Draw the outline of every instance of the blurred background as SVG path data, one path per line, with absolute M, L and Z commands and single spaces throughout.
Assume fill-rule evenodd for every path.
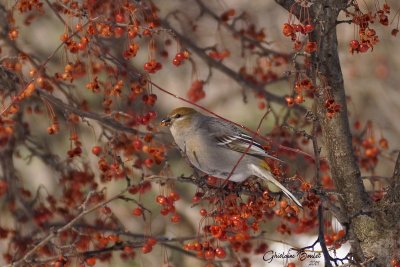
M 364 176 L 375 175 L 391 177 L 394 164 L 392 152 L 399 150 L 400 140 L 400 76 L 397 72 L 400 68 L 400 56 L 398 55 L 399 39 L 391 35 L 391 30 L 397 22 L 397 17 L 390 28 L 376 26 L 380 41 L 371 52 L 363 54 L 351 54 L 348 50 L 348 44 L 357 34 L 353 25 L 344 23 L 337 26 L 342 67 L 347 94 L 349 98 L 348 105 L 350 120 L 353 125 L 358 121 L 364 126 L 370 120 L 373 125 L 373 131 L 377 139 L 383 136 L 389 141 L 389 150 L 380 156 L 380 161 L 375 173 L 363 173 Z M 144 195 L 141 201 L 154 211 L 150 221 L 143 222 L 141 218 L 131 216 L 132 204 L 120 201 L 111 203 L 110 207 L 127 230 L 136 233 L 147 233 L 151 230 L 151 234 L 172 237 L 195 236 L 201 220 L 199 212 L 201 205 L 192 208 L 191 198 L 196 191 L 195 186 L 177 183 L 174 188 L 183 198 L 175 204 L 177 209 L 183 216 L 181 224 L 172 224 L 159 214 L 154 198 L 165 189 L 157 185 L 153 186 L 151 194 Z M 256 56 L 241 55 L 238 42 L 214 20 L 205 15 L 198 20 L 196 31 L 192 30 L 190 23 L 177 24 L 170 14 L 181 9 L 178 15 L 183 21 L 196 18 L 199 14 L 199 9 L 193 0 L 166 1 L 155 0 L 154 4 L 159 8 L 159 16 L 163 18 L 168 17 L 179 32 L 190 38 L 200 47 L 216 46 L 221 49 L 228 49 L 232 54 L 222 62 L 237 72 L 242 65 L 250 69 L 255 66 Z M 226 118 L 255 130 L 265 111 L 258 108 L 259 101 L 254 93 L 213 68 L 211 78 L 204 88 L 206 97 L 197 103 Z M 203 2 L 218 15 L 231 8 L 238 14 L 245 12 L 249 21 L 259 28 L 263 28 L 271 49 L 288 53 L 292 48 L 292 42 L 282 35 L 282 25 L 288 21 L 289 13 L 272 1 L 260 1 L 220 0 Z M 17 43 L 25 51 L 30 52 L 43 60 L 52 53 L 60 43 L 59 36 L 64 32 L 64 26 L 50 11 L 33 21 L 29 29 L 21 26 Z M 155 55 L 164 64 L 161 72 L 151 76 L 152 81 L 172 93 L 182 97 L 186 97 L 193 80 L 206 80 L 210 72 L 205 63 L 194 54 L 190 57 L 195 61 L 195 68 L 188 62 L 178 68 L 169 62 L 178 49 L 174 43 L 169 49 L 170 57 L 165 61 L 159 54 Z M 23 157 L 14 156 L 18 176 L 27 188 L 35 192 L 39 186 L 44 186 L 48 192 L 57 192 L 59 175 L 35 157 L 29 162 Z M 138 252 L 135 260 L 124 262 L 117 256 L 107 263 L 100 263 L 95 266 L 166 266 L 165 259 L 168 254 L 170 266 L 205 266 L 204 262 L 161 246 L 156 246 L 153 252 L 145 255 Z M 70 145 L 67 131 L 50 137 L 45 130 L 50 123 L 43 116 L 31 115 L 25 119 L 31 123 L 31 134 L 45 145 L 63 160 Z M 283 236 L 274 231 L 278 222 L 269 222 L 264 227 L 266 234 L 262 237 L 272 250 L 283 252 L 294 246 L 301 247 L 312 244 L 317 238 L 312 235 L 303 235 Z M 88 157 L 95 174 L 99 175 L 97 168 L 97 158 L 90 153 L 91 148 L 99 143 L 97 136 L 102 129 L 95 122 L 91 122 L 92 127 L 79 126 L 80 139 L 84 146 L 83 156 Z M 153 88 L 153 92 L 159 97 L 155 107 L 158 114 L 157 122 L 172 109 L 178 106 L 189 106 L 180 100 Z M 178 151 L 170 149 L 166 157 L 171 166 L 171 175 L 191 174 L 192 170 L 181 157 Z M 83 80 L 77 94 L 89 100 L 91 106 L 100 109 L 102 97 L 93 95 L 84 88 L 87 81 Z M 290 83 L 282 81 L 266 86 L 268 91 L 281 96 L 291 93 Z M 144 40 L 138 53 L 131 63 L 140 70 L 149 57 Z M 62 52 L 48 64 L 47 70 L 63 70 L 67 60 Z M 0 214 L 0 226 L 11 226 L 15 223 L 2 202 Z M 124 185 L 120 183 L 107 183 L 107 195 L 118 193 Z M 261 128 L 262 134 L 268 134 L 273 126 L 272 116 L 268 115 Z M 259 254 L 250 258 L 254 266 L 268 266 Z M 107 40 L 111 50 L 119 51 L 123 45 L 120 41 Z M 0 240 L 0 252 L 4 253 L 7 249 L 7 240 Z M 275 260 L 269 266 L 286 266 L 287 261 Z M 161 44 L 168 38 L 168 34 L 161 32 L 157 42 Z M 346 245 L 336 252 L 338 256 L 345 256 L 348 250 Z M 395 14 L 400 6 L 397 1 L 389 1 Z M 362 8 L 374 8 L 375 1 L 366 1 Z M 289 66 L 274 69 L 282 75 Z M 2 4 L 9 7 L 15 2 L 2 0 Z M 114 108 L 124 112 L 124 106 L 117 103 Z M 309 266 L 307 262 L 296 262 L 297 266 Z M 19 151 L 22 156 L 28 152 L 22 146 Z M 172 141 L 165 129 L 164 139 Z M 1 57 L 7 57 L 7 49 L 3 49 Z M 338 223 L 334 222 L 335 231 L 341 229 Z M 22 25 L 21 18 L 15 17 L 17 24 Z M 311 100 L 307 100 L 304 105 L 309 107 Z M 312 170 L 303 174 L 312 176 Z M 1 266 L 5 262 L 0 258 Z M 232 266 L 227 263 L 223 266 Z M 298 166 L 299 170 L 304 166 Z

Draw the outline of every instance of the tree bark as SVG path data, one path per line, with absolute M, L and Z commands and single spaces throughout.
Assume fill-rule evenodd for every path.
M 364 187 L 352 146 L 352 138 L 348 118 L 345 90 L 338 52 L 338 45 L 336 32 L 337 18 L 340 11 L 346 7 L 348 1 L 342 0 L 321 0 L 313 2 L 310 8 L 310 16 L 315 29 L 310 35 L 310 40 L 318 43 L 318 50 L 312 54 L 312 71 L 319 81 L 319 87 L 315 101 L 317 116 L 321 126 L 325 149 L 329 163 L 332 177 L 339 195 L 339 204 L 341 209 L 347 216 L 348 235 L 352 253 L 356 262 L 365 266 L 388 266 L 395 245 L 393 241 L 396 233 L 394 229 L 383 227 L 382 220 L 388 225 L 393 225 L 392 218 L 387 217 L 391 212 L 382 213 L 376 205 L 372 203 Z M 326 114 L 327 110 L 325 106 L 326 96 L 326 89 L 341 107 L 340 112 L 336 114 L 330 120 Z M 293 0 L 276 0 L 277 3 L 293 13 L 299 18 L 300 8 Z M 385 205 L 386 211 L 390 210 L 389 205 Z M 393 198 L 391 203 L 393 205 Z

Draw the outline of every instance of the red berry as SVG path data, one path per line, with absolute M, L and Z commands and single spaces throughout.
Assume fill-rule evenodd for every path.
M 198 203 L 201 199 L 201 198 L 197 196 L 193 196 L 192 201 L 194 203 Z
M 304 33 L 305 31 L 304 32 L 304 27 L 300 24 L 294 24 L 293 27 L 296 33 L 297 32 Z
M 288 106 L 292 106 L 294 104 L 294 100 L 293 97 L 287 96 L 286 95 L 285 99 L 287 103 Z
M 179 223 L 181 220 L 181 216 L 179 214 L 175 214 L 171 217 L 170 221 L 171 219 L 171 222 L 175 223 Z
M 104 206 L 101 210 L 102 213 L 105 214 L 111 214 L 112 211 L 111 210 L 108 206 Z
M 315 52 L 317 49 L 317 44 L 316 42 L 312 42 L 310 41 L 306 43 L 304 50 L 305 52 L 310 53 Z
M 207 250 L 206 252 L 205 250 L 204 256 L 206 260 L 213 260 L 215 257 L 215 252 L 212 250 Z
M 176 58 L 174 58 L 172 62 L 175 66 L 179 66 L 181 63 L 181 61 Z
M 118 23 L 123 23 L 125 21 L 125 17 L 124 14 L 120 13 L 117 13 L 115 16 L 115 21 Z
M 304 29 L 305 33 L 309 33 L 313 31 L 314 29 L 314 25 L 310 24 L 308 24 L 304 26 Z
M 160 210 L 160 214 L 164 216 L 168 214 L 169 213 L 169 209 L 164 208 Z
M 169 197 L 173 199 L 175 201 L 179 200 L 180 198 L 179 194 L 176 192 L 172 191 L 169 195 Z
M 297 51 L 300 51 L 302 48 L 302 42 L 297 40 L 297 41 L 294 42 L 294 44 L 293 49 Z
M 351 40 L 349 44 L 352 49 L 357 49 L 359 46 L 360 45 L 358 40 Z
M 96 263 L 96 259 L 95 257 L 91 257 L 89 258 L 88 258 L 85 260 L 86 264 L 90 266 L 94 266 Z
M 392 258 L 390 261 L 390 265 L 394 267 L 395 266 L 399 263 L 398 262 L 397 258 Z
M 225 258 L 226 254 L 225 250 L 223 248 L 219 247 L 218 246 L 215 250 L 215 253 L 216 257 L 221 258 Z
M 258 108 L 262 110 L 266 108 L 266 106 L 265 102 L 261 102 L 258 104 Z
M 142 141 L 141 141 L 137 139 L 133 141 L 133 147 L 137 150 L 141 150 L 143 146 L 143 145 Z
M 207 179 L 207 183 L 210 185 L 215 185 L 217 182 L 217 178 L 213 176 L 208 176 Z
M 155 111 L 149 111 L 148 114 L 149 118 L 152 119 L 156 118 L 157 114 Z
M 165 196 L 159 195 L 156 197 L 156 202 L 161 205 L 163 205 L 167 204 L 167 198 Z
M 151 245 L 146 243 L 141 249 L 142 251 L 142 253 L 146 254 L 151 252 L 152 251 L 152 247 Z
M 185 57 L 183 53 L 181 52 L 179 53 L 177 53 L 175 57 L 177 60 L 182 61 L 186 58 Z
M 153 246 L 157 243 L 157 239 L 151 237 L 145 242 L 148 244 L 152 246 Z
M 141 208 L 139 207 L 138 207 L 134 209 L 132 213 L 134 216 L 141 216 L 143 212 Z
M 288 202 L 285 200 L 283 200 L 279 202 L 280 207 L 283 209 L 284 209 L 288 206 Z
M 382 137 L 379 141 L 379 145 L 384 149 L 388 149 L 388 143 L 387 139 Z
M 369 47 L 367 44 L 362 43 L 361 45 L 360 43 L 359 50 L 362 54 L 363 53 L 368 51 Z
M 201 209 L 200 211 L 200 215 L 204 217 L 208 215 L 206 214 L 208 214 L 206 209 Z
M 304 97 L 301 95 L 297 95 L 294 100 L 296 104 L 300 104 L 304 102 Z
M 148 158 L 143 161 L 143 162 L 146 166 L 147 167 L 149 168 L 153 166 L 154 162 L 154 160 L 150 158 Z
M 147 104 L 151 106 L 153 106 L 157 100 L 157 95 L 153 94 L 151 94 L 148 96 L 148 100 Z
M 99 146 L 94 146 L 92 149 L 92 153 L 97 156 L 102 152 L 102 148 Z
M 282 31 L 284 36 L 288 37 L 292 35 L 294 31 L 293 27 L 288 23 L 285 23 L 283 27 L 283 30 Z

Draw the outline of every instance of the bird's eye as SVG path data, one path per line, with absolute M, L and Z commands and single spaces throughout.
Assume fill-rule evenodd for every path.
M 177 114 L 176 113 L 175 118 L 180 118 L 181 116 L 181 114 Z

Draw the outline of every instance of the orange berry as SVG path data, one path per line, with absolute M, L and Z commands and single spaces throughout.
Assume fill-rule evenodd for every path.
M 94 146 L 92 149 L 92 153 L 97 156 L 102 152 L 102 148 L 99 146 Z
M 85 260 L 86 264 L 90 266 L 94 266 L 96 263 L 96 259 L 95 257 L 91 257 L 89 258 L 88 258 Z

